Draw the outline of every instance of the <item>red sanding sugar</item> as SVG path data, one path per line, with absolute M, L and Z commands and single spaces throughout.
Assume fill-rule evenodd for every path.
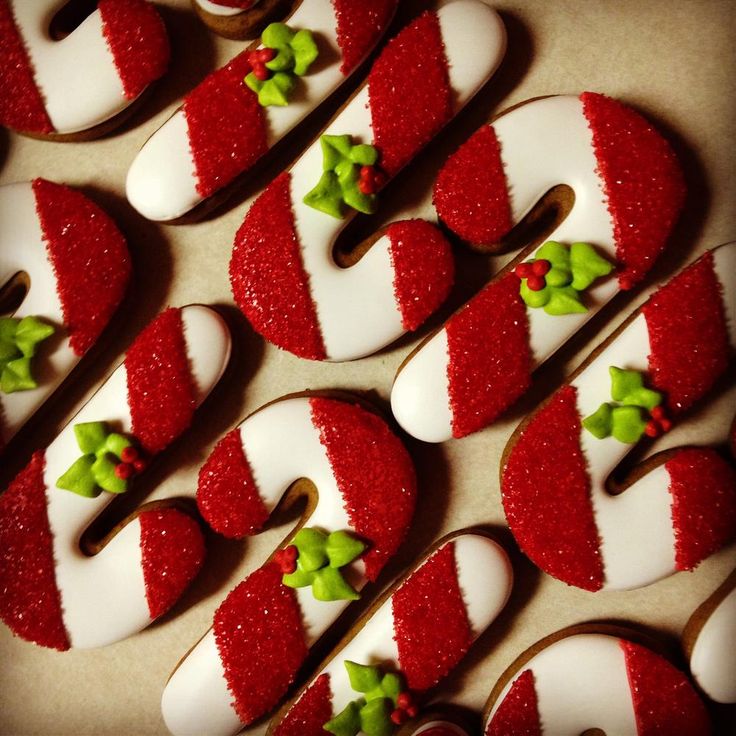
M 672 516 L 675 535 L 676 564 L 677 570 L 691 570 L 704 559 L 715 552 L 736 537 L 736 471 L 714 450 L 707 448 L 688 448 L 680 451 L 664 464 L 670 478 L 669 491 L 672 497 Z
M 172 508 L 161 508 L 141 512 L 139 516 L 141 531 L 140 543 L 142 555 L 142 564 L 148 605 L 151 618 L 155 619 L 165 613 L 177 600 L 201 568 L 205 557 L 205 548 L 203 535 L 197 522 L 187 514 Z
M 406 580 L 392 596 L 391 601 L 394 623 L 394 636 L 398 651 L 399 667 L 406 677 L 408 687 L 412 690 L 423 691 L 435 685 L 452 670 L 468 650 L 473 640 L 465 606 L 458 583 L 454 544 L 449 542 L 436 552 L 415 572 Z
M 357 534 L 369 542 L 369 547 L 362 557 L 368 579 L 373 581 L 404 539 L 414 512 L 416 493 L 416 479 L 413 464 L 404 446 L 381 418 L 359 406 L 342 401 L 315 397 L 310 400 L 312 422 L 320 433 L 320 440 L 326 451 L 352 527 Z
M 519 294 L 520 280 L 514 273 L 509 273 L 488 285 L 449 320 L 445 326 L 448 344 L 448 380 L 453 436 L 463 437 L 488 425 L 526 391 L 529 385 L 532 368 L 532 358 L 529 346 L 528 322 L 526 308 Z
M 117 308 L 125 293 L 131 270 L 130 260 L 125 240 L 112 219 L 99 207 L 79 192 L 67 186 L 53 183 L 39 178 L 32 182 L 37 211 L 49 259 L 53 268 L 70 346 L 77 355 L 82 355 L 94 344 Z
M 576 392 L 573 386 L 564 386 L 540 409 L 534 414 L 514 444 L 502 473 L 502 500 L 509 525 L 523 552 L 541 569 L 566 583 L 591 591 L 600 590 L 604 580 L 599 538 L 593 512 L 586 462 L 580 446 L 581 425 L 576 403 Z
M 49 525 L 44 480 L 45 457 L 42 451 L 34 454 L 29 464 L 16 477 L 0 498 L 0 617 L 17 636 L 40 645 L 63 651 L 69 649 L 70 645 L 63 623 L 60 593 L 56 585 L 53 540 Z
M 266 114 L 255 93 L 246 86 L 243 80 L 251 70 L 248 59 L 249 51 L 245 49 L 225 66 L 209 75 L 184 98 L 183 109 L 186 118 L 191 152 L 197 176 L 196 190 L 201 197 L 208 197 L 234 180 L 237 176 L 250 168 L 269 148 L 267 139 Z
M 274 730 L 274 736 L 324 736 L 328 733 L 322 727 L 333 717 L 332 708 L 332 695 L 330 687 L 330 675 L 325 673 L 319 676 L 314 683 L 307 688 L 299 700 L 290 708 L 285 717 Z
M 491 125 L 484 125 L 465 142 L 445 163 L 439 173 L 434 186 L 433 202 L 439 217 L 453 232 L 472 244 L 496 244 L 513 226 L 509 197 L 500 148 L 494 129 Z
M 542 736 L 542 732 L 533 672 L 529 668 L 520 674 L 516 679 L 498 708 L 486 731 L 486 736 Z
M 294 590 L 282 584 L 282 573 L 277 563 L 271 562 L 252 573 L 231 592 L 216 611 L 213 625 L 215 637 L 229 690 L 234 697 L 234 707 L 243 724 L 249 724 L 274 707 L 287 690 L 308 652 L 302 625 L 301 613 Z
M 236 428 L 224 436 L 217 444 L 198 474 L 197 505 L 203 517 L 214 530 L 228 538 L 237 538 L 257 533 L 268 519 L 269 513 L 260 496 L 242 445 L 240 431 Z
M 393 175 L 421 150 L 452 117 L 452 103 L 447 64 L 439 21 L 435 12 L 425 12 L 388 43 L 376 61 L 368 77 L 369 103 L 375 144 L 380 154 L 379 164 L 389 175 Z
M 16 130 L 41 134 L 53 133 L 54 129 L 46 111 L 44 101 L 34 79 L 34 72 L 22 38 L 18 29 L 8 0 L 0 0 L 0 86 L 0 124 Z
M 620 640 L 620 645 L 624 653 L 628 678 L 635 714 L 638 736 L 657 736 L 667 734 L 682 736 L 705 736 L 712 733 L 707 710 L 684 674 L 659 655 L 644 647 L 625 640 Z
M 301 357 L 321 361 L 326 355 L 316 311 L 309 288 L 309 279 L 302 262 L 300 246 L 295 228 L 291 201 L 289 172 L 284 172 L 273 181 L 252 205 L 237 233 L 230 263 L 230 280 L 235 301 L 256 330 L 272 343 Z
M 594 150 L 613 227 L 617 259 L 619 264 L 618 279 L 622 288 L 629 289 L 644 277 L 663 249 L 683 205 L 686 192 L 684 180 L 678 161 L 669 144 L 649 122 L 640 115 L 619 102 L 599 94 L 586 92 L 581 95 L 583 111 L 592 132 Z
M 342 53 L 341 73 L 348 75 L 354 68 L 372 49 L 386 29 L 392 18 L 398 4 L 398 0 L 362 0 L 358 3 L 353 0 L 332 0 L 336 18 L 337 41 Z
M 729 339 L 721 286 L 714 271 L 712 253 L 706 253 L 703 257 L 684 270 L 652 296 L 642 309 L 646 320 L 650 346 L 649 365 L 653 386 L 664 394 L 668 407 L 674 414 L 686 410 L 709 390 L 718 377 L 727 370 L 730 354 Z
M 444 302 L 452 286 L 454 277 L 454 263 L 451 246 L 440 230 L 426 221 L 416 219 L 392 223 L 386 231 L 390 242 L 390 254 L 394 275 L 394 292 L 402 317 L 402 324 L 405 330 L 415 330 Z
M 126 354 L 125 365 L 127 376 L 128 398 L 133 434 L 148 453 L 159 453 L 182 433 L 190 424 L 196 406 L 195 389 L 188 359 L 180 309 L 171 308 L 164 311 L 141 332 Z

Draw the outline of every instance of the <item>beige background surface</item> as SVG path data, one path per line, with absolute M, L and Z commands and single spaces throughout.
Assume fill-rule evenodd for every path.
M 512 554 L 517 580 L 510 605 L 438 694 L 442 698 L 479 710 L 499 675 L 524 648 L 559 628 L 587 620 L 631 621 L 659 634 L 674 655 L 679 657 L 677 637 L 693 609 L 718 586 L 736 562 L 734 545 L 705 562 L 695 573 L 677 575 L 641 591 L 590 595 L 540 574 L 516 549 L 505 527 L 498 489 L 498 465 L 504 445 L 520 418 L 626 316 L 658 280 L 668 277 L 700 251 L 735 237 L 736 170 L 734 157 L 736 6 L 727 0 L 560 0 L 549 2 L 501 0 L 494 4 L 508 25 L 509 53 L 498 74 L 428 153 L 389 190 L 375 219 L 364 223 L 366 232 L 401 213 L 433 217 L 428 195 L 432 179 L 447 154 L 497 110 L 538 95 L 596 90 L 621 98 L 650 116 L 671 136 L 686 169 L 691 191 L 686 211 L 667 253 L 643 289 L 621 298 L 590 323 L 540 374 L 537 388 L 500 423 L 472 437 L 435 446 L 406 441 L 417 465 L 421 491 L 415 525 L 402 551 L 382 577 L 381 587 L 408 565 L 436 536 L 464 526 L 481 524 L 494 528 Z M 40 176 L 79 186 L 113 214 L 128 237 L 135 264 L 136 280 L 124 314 L 94 362 L 89 363 L 3 462 L 0 478 L 4 486 L 36 447 L 49 440 L 113 366 L 137 331 L 162 307 L 196 301 L 223 305 L 233 325 L 236 350 L 232 372 L 202 411 L 193 430 L 164 457 L 116 512 L 121 514 L 146 498 L 193 492 L 198 469 L 216 439 L 256 407 L 289 392 L 337 387 L 371 393 L 386 410 L 393 374 L 413 345 L 440 317 L 411 337 L 371 358 L 343 365 L 305 362 L 265 344 L 233 308 L 226 271 L 232 239 L 254 192 L 296 155 L 336 108 L 338 101 L 324 109 L 272 159 L 248 189 L 208 221 L 192 226 L 158 226 L 139 218 L 123 199 L 127 166 L 143 142 L 170 115 L 187 89 L 237 52 L 242 45 L 216 38 L 198 23 L 184 0 L 161 2 L 174 47 L 171 71 L 131 122 L 105 140 L 77 145 L 34 141 L 0 130 L 0 183 Z M 262 535 L 239 543 L 210 536 L 206 568 L 171 613 L 138 636 L 101 650 L 55 653 L 13 638 L 5 627 L 0 627 L 0 732 L 7 734 L 165 734 L 159 708 L 160 694 L 170 670 L 208 627 L 213 611 L 227 592 L 270 553 L 295 521 L 282 519 Z M 736 400 L 735 389 L 721 390 L 684 426 L 678 427 L 656 447 L 723 441 Z M 501 263 L 457 248 L 460 277 L 442 318 L 471 295 Z M 328 636 L 334 642 L 371 598 L 367 594 Z M 423 4 L 406 2 L 400 16 L 410 18 Z

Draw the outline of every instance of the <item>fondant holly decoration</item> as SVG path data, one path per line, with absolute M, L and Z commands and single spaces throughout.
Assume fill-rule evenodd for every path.
M 318 55 L 318 49 L 311 32 L 305 29 L 294 32 L 284 23 L 272 23 L 264 30 L 261 40 L 264 48 L 249 52 L 248 59 L 252 70 L 245 78 L 245 84 L 257 94 L 260 106 L 284 106 L 288 105 L 290 95 L 296 83 L 296 77 L 305 75 Z
M 277 553 L 276 560 L 284 573 L 282 580 L 285 585 L 296 589 L 312 585 L 312 593 L 315 599 L 322 601 L 355 600 L 361 597 L 344 578 L 340 570 L 358 557 L 366 548 L 365 544 L 345 531 L 337 531 L 328 535 L 315 528 L 302 528 L 295 536 L 292 544 Z
M 58 479 L 56 484 L 58 488 L 71 491 L 85 497 L 93 498 L 99 496 L 102 490 L 117 494 L 126 492 L 128 479 L 145 468 L 146 463 L 129 438 L 119 433 L 108 432 L 105 422 L 88 422 L 75 425 L 73 429 L 79 447 L 84 454 Z
M 354 736 L 360 732 L 370 736 L 388 736 L 393 733 L 395 728 L 417 715 L 418 710 L 409 691 L 404 689 L 401 676 L 393 672 L 383 673 L 379 667 L 364 665 L 347 660 L 344 663 L 353 690 L 364 696 L 350 702 L 340 713 L 325 724 L 323 729 L 337 736 Z
M 374 213 L 376 206 L 376 198 L 375 194 L 382 184 L 384 179 L 383 175 L 376 167 L 378 152 L 373 146 L 366 144 L 352 145 L 350 135 L 323 135 L 320 139 L 323 156 L 323 173 L 318 183 L 304 198 L 304 203 L 320 211 L 337 218 L 344 217 L 344 204 L 366 214 Z
M 31 361 L 36 353 L 37 346 L 53 334 L 56 329 L 32 316 L 22 318 L 4 317 L 0 319 L 0 391 L 7 393 L 35 389 L 38 385 L 31 372 Z
M 643 434 L 651 437 L 655 437 L 671 428 L 671 422 L 667 417 L 662 402 L 662 394 L 645 386 L 642 374 L 633 370 L 624 370 L 611 365 L 609 372 L 611 379 L 611 397 L 615 403 L 604 403 L 591 415 L 583 419 L 582 425 L 599 440 L 611 436 L 623 443 L 632 444 L 637 442 Z
M 556 316 L 573 313 L 582 313 L 588 311 L 581 299 L 581 294 L 598 278 L 608 275 L 613 269 L 613 264 L 597 253 L 593 246 L 583 242 L 574 243 L 569 247 L 554 241 L 548 241 L 538 249 L 533 260 L 519 264 L 515 269 L 516 275 L 521 279 L 520 294 L 526 305 L 532 308 L 543 307 L 546 313 Z

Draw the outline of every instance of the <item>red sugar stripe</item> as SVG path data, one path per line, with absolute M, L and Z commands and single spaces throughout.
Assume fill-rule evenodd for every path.
M 326 736 L 322 726 L 333 717 L 332 706 L 332 695 L 330 685 L 330 675 L 325 673 L 319 676 L 312 685 L 307 688 L 299 700 L 293 705 L 284 718 L 274 731 L 274 736 Z
M 576 392 L 573 386 L 564 386 L 538 411 L 524 428 L 509 454 L 502 476 L 502 500 L 509 525 L 523 552 L 544 571 L 568 584 L 592 591 L 600 590 L 604 580 L 603 566 L 600 554 L 600 543 L 593 513 L 586 463 L 580 445 L 581 426 L 576 401 Z
M 687 409 L 708 391 L 720 375 L 726 371 L 731 353 L 721 287 L 714 270 L 712 253 L 707 253 L 655 293 L 643 307 L 650 343 L 649 368 L 652 374 L 653 385 L 665 394 L 668 407 L 673 412 L 678 413 Z
M 449 319 L 445 326 L 449 352 L 448 373 L 449 396 L 452 413 L 453 437 L 463 437 L 490 424 L 524 392 L 530 384 L 532 366 L 526 308 L 519 295 L 519 279 L 514 273 L 510 273 L 490 283 L 458 312 Z
M 392 18 L 398 4 L 398 0 L 362 0 L 358 3 L 353 0 L 332 0 L 336 18 L 337 41 L 343 56 L 341 71 L 344 75 L 349 74 L 360 61 L 369 53 L 385 31 Z
M 316 311 L 309 288 L 309 278 L 304 268 L 291 205 L 290 174 L 285 171 L 271 183 L 252 205 L 236 235 L 230 265 L 230 280 L 235 301 L 256 330 L 270 342 L 300 357 L 323 361 L 326 355 Z
M 62 651 L 70 647 L 62 616 L 61 597 L 56 584 L 52 534 L 49 526 L 44 478 L 45 456 L 41 451 L 35 453 L 26 468 L 20 472 L 0 498 L 0 611 L 0 617 L 17 636 L 40 645 Z
M 294 590 L 281 584 L 282 573 L 277 564 L 271 561 L 251 574 L 230 593 L 215 613 L 213 628 L 228 687 L 234 698 L 234 707 L 243 724 L 248 724 L 274 707 L 287 690 L 308 652 L 302 625 L 301 613 Z
M 132 422 L 132 432 L 148 453 L 159 453 L 182 433 L 190 424 L 196 406 L 194 386 L 188 359 L 180 309 L 170 308 L 161 313 L 141 332 L 126 354 L 125 365 L 127 376 L 128 400 Z
M 736 537 L 736 471 L 714 450 L 706 448 L 688 448 L 680 451 L 664 465 L 670 478 L 669 492 L 672 496 L 672 517 L 676 540 L 676 566 L 678 570 L 691 570 L 703 560 Z
M 54 129 L 46 111 L 44 101 L 35 81 L 33 68 L 21 35 L 17 26 L 8 0 L 0 0 L 0 74 L 0 124 L 19 131 L 46 134 L 52 133 Z
M 124 93 L 127 99 L 132 100 L 139 96 L 150 83 L 163 76 L 167 69 L 170 56 L 170 50 L 166 29 L 153 4 L 144 0 L 100 0 L 98 7 L 101 15 L 103 32 L 114 58 L 114 62 L 123 85 Z
M 439 217 L 451 230 L 467 241 L 474 244 L 495 244 L 507 233 L 513 225 L 506 178 L 501 157 L 501 149 L 492 125 L 484 125 L 475 133 L 449 158 L 440 171 L 434 186 L 433 201 Z
M 711 726 L 706 708 L 683 673 L 670 664 L 667 660 L 644 647 L 625 640 L 620 640 L 620 645 L 624 653 L 628 678 L 639 736 L 655 736 L 661 734 L 676 734 L 680 736 L 705 736 L 711 733 Z
M 454 262 L 450 245 L 439 229 L 425 221 L 416 219 L 392 223 L 386 233 L 390 242 L 390 254 L 394 275 L 394 292 L 402 317 L 402 324 L 405 330 L 415 330 L 444 302 L 453 284 L 454 272 Z
M 432 12 L 425 12 L 388 43 L 374 64 L 368 78 L 369 101 L 375 146 L 380 150 L 380 166 L 392 176 L 420 151 L 452 117 L 452 103 L 447 64 L 438 16 Z
M 141 532 L 140 542 L 146 595 L 151 619 L 155 619 L 169 610 L 199 571 L 205 558 L 204 538 L 197 522 L 186 514 L 172 508 L 147 510 L 138 515 Z
M 449 542 L 436 552 L 400 586 L 391 599 L 394 622 L 394 636 L 397 646 L 400 669 L 405 674 L 408 686 L 411 690 L 423 691 L 435 685 L 454 668 L 468 650 L 473 639 L 457 577 L 454 543 Z
M 214 530 L 228 538 L 238 538 L 258 532 L 270 515 L 260 496 L 242 445 L 240 431 L 236 428 L 224 436 L 217 444 L 201 469 L 199 475 L 197 494 L 197 505 L 203 517 Z
M 538 708 L 538 704 L 533 672 L 528 668 L 518 676 L 502 701 L 487 728 L 486 736 L 542 736 L 542 728 Z
M 208 197 L 231 182 L 240 174 L 252 167 L 269 149 L 266 128 L 266 113 L 258 103 L 257 96 L 244 84 L 243 79 L 251 71 L 247 50 L 242 52 L 222 68 L 209 75 L 184 98 L 183 109 L 187 122 L 190 147 L 197 175 L 197 191 L 203 198 Z
M 676 157 L 668 143 L 650 123 L 636 112 L 619 102 L 599 94 L 586 92 L 581 95 L 583 111 L 592 132 L 594 149 L 598 165 L 598 172 L 603 179 L 608 208 L 613 224 L 617 258 L 619 265 L 618 279 L 622 288 L 629 289 L 644 277 L 663 249 L 683 205 L 686 191 L 683 176 Z
M 69 332 L 69 344 L 77 355 L 82 355 L 94 344 L 117 308 L 125 293 L 131 270 L 130 260 L 125 240 L 112 219 L 98 206 L 79 192 L 67 186 L 53 183 L 39 178 L 32 183 L 38 215 L 49 259 L 54 271 L 65 324 Z

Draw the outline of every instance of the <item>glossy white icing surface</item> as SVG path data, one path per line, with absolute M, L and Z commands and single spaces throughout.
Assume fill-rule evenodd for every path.
M 98 9 L 89 16 L 67 37 L 60 41 L 53 41 L 48 34 L 48 22 L 64 3 L 60 0 L 10 0 L 10 5 L 32 63 L 35 81 L 44 100 L 47 113 L 57 133 L 73 133 L 93 127 L 113 117 L 130 105 L 132 101 L 125 97 L 123 85 L 116 68 L 113 56 L 103 32 L 101 15 Z
M 416 730 L 412 732 L 411 736 L 421 736 L 434 728 L 442 728 L 457 736 L 469 736 L 465 730 L 456 724 L 448 721 L 440 720 L 435 720 L 422 725 Z
M 708 617 L 697 635 L 690 658 L 690 670 L 699 687 L 713 700 L 719 703 L 736 703 L 736 589 L 733 589 L 718 605 Z
M 550 188 L 565 183 L 575 192 L 575 203 L 566 218 L 546 239 L 569 244 L 580 240 L 594 245 L 600 253 L 615 262 L 616 253 L 612 221 L 607 208 L 592 141 L 592 134 L 583 112 L 582 102 L 575 96 L 557 96 L 529 102 L 503 115 L 493 125 L 500 147 L 508 189 L 513 222 L 519 222 Z M 443 330 L 425 343 L 398 375 L 392 391 L 392 403 L 400 412 L 397 418 L 403 428 L 413 436 L 424 441 L 441 442 L 452 438 L 452 418 L 449 409 L 449 394 L 437 392 L 443 377 L 447 387 L 448 357 L 439 355 L 438 342 L 448 342 Z M 586 292 L 587 313 L 551 317 L 542 309 L 528 309 L 530 347 L 535 367 L 541 364 L 585 324 L 619 289 L 614 276 L 595 282 Z M 438 404 L 433 411 L 427 404 Z M 410 371 L 414 362 L 418 367 Z
M 104 421 L 117 432 L 131 433 L 132 425 L 128 403 L 126 369 L 122 363 L 47 448 L 44 475 L 50 528 L 52 532 L 57 584 L 61 597 L 64 623 L 72 647 L 86 648 L 106 645 L 127 637 L 147 626 L 150 621 L 141 566 L 139 521 L 130 522 L 100 553 L 92 557 L 84 555 L 79 546 L 80 535 L 114 498 L 114 494 L 103 493 L 93 500 L 56 487 L 56 481 L 81 454 L 73 430 L 75 424 L 93 421 Z M 230 348 L 229 332 L 223 320 L 215 311 L 203 306 L 194 305 L 182 308 L 182 318 L 190 365 L 198 385 L 197 402 L 201 403 L 220 378 L 229 358 Z
M 486 726 L 492 719 L 518 675 L 529 669 L 532 671 L 538 700 L 538 710 L 543 734 L 551 736 L 578 736 L 587 730 L 596 728 L 617 736 L 638 736 L 635 716 L 626 668 L 625 657 L 618 638 L 599 634 L 579 634 L 562 639 L 543 649 L 522 667 L 521 671 L 509 682 L 494 705 Z
M 213 15 L 224 16 L 234 16 L 246 12 L 241 9 L 218 4 L 209 0 L 193 0 L 197 5 L 205 11 Z M 257 0 L 255 0 L 254 5 L 257 4 Z
M 721 295 L 728 327 L 731 346 L 736 346 L 736 240 L 713 249 L 714 269 L 717 277 L 722 287 Z

